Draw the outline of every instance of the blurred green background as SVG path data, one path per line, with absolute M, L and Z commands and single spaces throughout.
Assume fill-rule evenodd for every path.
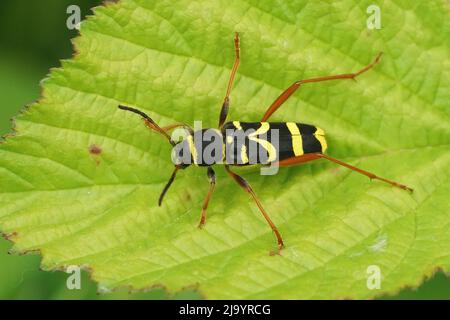
M 90 8 L 102 4 L 101 0 L 43 0 L 39 1 L 19 0 L 0 0 L 0 136 L 11 131 L 11 119 L 24 106 L 38 99 L 40 92 L 39 82 L 48 74 L 50 68 L 60 66 L 60 60 L 72 57 L 72 46 L 70 40 L 78 34 L 76 30 L 68 30 L 65 23 L 68 16 L 66 10 L 69 5 L 76 4 L 81 8 L 82 17 L 91 14 Z M 66 285 L 67 274 L 60 272 L 44 272 L 39 270 L 40 257 L 36 255 L 18 256 L 7 255 L 11 244 L 1 237 L 0 242 L 0 299 L 125 299 L 129 298 L 140 299 L 163 299 L 168 297 L 162 289 L 156 289 L 150 292 L 130 294 L 124 291 L 98 295 L 96 284 L 83 272 L 81 290 L 67 290 Z M 446 278 L 442 273 L 438 273 L 432 279 L 428 280 L 417 290 L 406 289 L 394 297 L 386 298 L 405 299 L 450 299 L 450 278 Z M 170 297 L 180 299 L 192 299 L 201 298 L 195 292 L 186 291 Z

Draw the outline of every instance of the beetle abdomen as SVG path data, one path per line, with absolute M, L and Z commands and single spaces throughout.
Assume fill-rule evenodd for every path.
M 322 153 L 326 151 L 327 146 L 323 130 L 314 126 L 306 124 L 290 122 L 243 122 L 235 121 L 226 123 L 222 130 L 225 148 L 224 162 L 228 164 L 240 165 L 261 164 L 266 164 L 309 153 Z

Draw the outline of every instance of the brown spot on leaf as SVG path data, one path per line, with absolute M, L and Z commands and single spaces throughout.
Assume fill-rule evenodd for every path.
M 90 154 L 95 155 L 100 155 L 102 152 L 102 148 L 100 146 L 93 144 L 91 145 L 90 145 L 88 149 Z
M 14 232 L 10 233 L 1 233 L 1 236 L 3 236 L 3 238 L 9 241 L 13 241 L 11 240 L 18 235 L 17 232 Z

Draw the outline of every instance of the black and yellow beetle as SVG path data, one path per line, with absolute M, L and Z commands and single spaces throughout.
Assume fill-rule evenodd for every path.
M 130 111 L 142 116 L 147 126 L 166 137 L 173 147 L 172 158 L 175 168 L 159 199 L 159 205 L 161 205 L 164 195 L 174 180 L 179 169 L 184 169 L 192 164 L 207 167 L 207 171 L 210 187 L 203 204 L 199 228 L 205 224 L 207 207 L 215 186 L 215 173 L 211 166 L 215 164 L 223 164 L 228 174 L 245 190 L 252 196 L 259 209 L 277 237 L 278 248 L 282 249 L 284 245 L 281 235 L 263 207 L 252 188 L 246 180 L 231 170 L 229 166 L 240 166 L 252 164 L 287 166 L 295 165 L 318 159 L 324 159 L 328 160 L 364 175 L 372 179 L 378 179 L 399 188 L 413 192 L 412 189 L 402 184 L 383 178 L 324 154 L 327 147 L 324 131 L 312 125 L 292 122 L 266 122 L 270 117 L 302 84 L 341 79 L 353 79 L 371 68 L 380 61 L 381 52 L 373 62 L 357 72 L 330 76 L 326 76 L 296 81 L 279 96 L 269 107 L 260 122 L 242 122 L 238 121 L 226 122 L 229 106 L 229 97 L 235 75 L 240 62 L 239 36 L 237 32 L 234 39 L 236 58 L 231 73 L 226 93 L 220 114 L 218 129 L 204 129 L 196 131 L 183 124 L 176 124 L 161 128 L 148 115 L 134 108 L 120 105 L 120 109 Z M 167 132 L 178 127 L 184 127 L 189 133 L 180 141 L 174 141 Z M 201 156 L 210 145 L 220 141 L 221 152 L 212 153 L 212 159 L 204 160 Z M 251 143 L 259 145 L 258 154 L 254 154 L 251 147 Z M 244 137 L 243 142 L 239 144 L 235 142 L 235 138 L 240 135 Z M 203 132 L 210 132 L 209 138 L 205 140 Z M 273 137 L 277 136 L 276 142 Z

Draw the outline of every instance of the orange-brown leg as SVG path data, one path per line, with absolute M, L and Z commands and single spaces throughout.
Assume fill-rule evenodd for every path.
M 183 127 L 187 126 L 184 124 L 173 124 L 163 127 L 159 127 L 165 132 L 167 132 L 176 128 Z M 147 127 L 154 131 L 159 132 L 159 131 L 152 123 L 145 119 L 144 118 L 144 122 Z
M 235 52 L 235 61 L 233 66 L 231 72 L 227 89 L 223 104 L 221 110 L 219 118 L 219 129 L 221 129 L 223 125 L 224 124 L 228 114 L 229 104 L 229 97 L 235 76 L 236 73 L 240 62 L 240 52 L 239 39 L 239 35 L 236 31 L 234 40 Z
M 305 154 L 301 156 L 294 157 L 285 159 L 278 162 L 278 165 L 281 166 L 290 166 L 300 164 L 319 159 L 320 157 L 316 155 L 318 154 L 310 153 L 312 154 Z
M 256 195 L 252 188 L 246 180 L 240 176 L 230 170 L 229 166 L 225 165 L 225 168 L 228 174 L 246 191 L 250 194 L 257 205 L 260 211 L 275 234 L 277 238 L 278 248 L 280 251 L 284 246 L 284 244 L 280 233 L 275 225 L 272 221 L 263 207 L 260 201 Z
M 209 202 L 211 198 L 215 188 L 215 183 L 216 181 L 215 174 L 214 170 L 210 167 L 208 167 L 208 169 L 207 174 L 210 185 L 208 193 L 205 199 L 203 204 L 201 214 L 201 218 L 198 227 L 201 228 L 204 226 L 206 219 L 206 211 L 208 207 Z
M 267 121 L 272 114 L 297 90 L 302 84 L 309 83 L 325 81 L 343 79 L 355 79 L 356 77 L 372 68 L 373 66 L 379 62 L 382 53 L 379 53 L 373 62 L 357 72 L 353 73 L 343 74 L 313 78 L 304 80 L 296 81 L 279 96 L 271 105 L 267 110 L 262 119 L 261 122 Z
M 331 157 L 327 155 L 318 153 L 313 153 L 311 154 L 307 154 L 300 156 L 286 159 L 279 162 L 279 166 L 287 166 L 299 164 L 318 159 L 322 158 L 340 165 L 345 167 L 349 169 L 364 175 L 370 178 L 370 179 L 374 179 L 382 181 L 398 188 L 412 192 L 414 190 L 407 186 L 394 181 L 383 178 L 376 175 L 372 173 L 356 167 L 337 159 Z

